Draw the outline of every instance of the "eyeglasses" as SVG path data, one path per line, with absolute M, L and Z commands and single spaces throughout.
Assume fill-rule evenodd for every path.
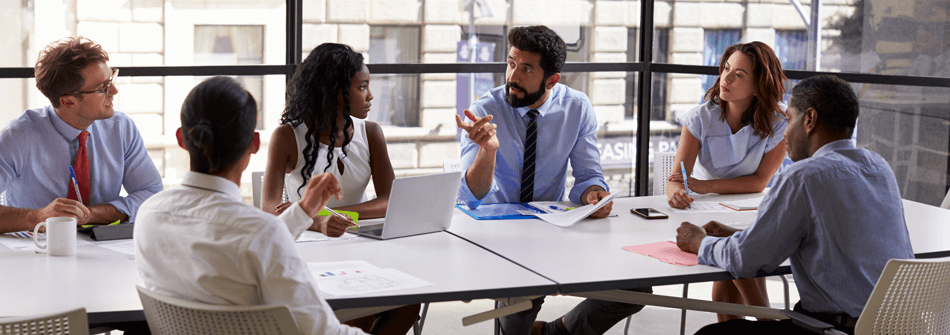
M 102 88 L 96 90 L 88 91 L 77 91 L 68 94 L 81 94 L 104 93 L 108 93 L 119 71 L 119 68 L 113 68 L 112 73 L 109 80 L 101 86 Z

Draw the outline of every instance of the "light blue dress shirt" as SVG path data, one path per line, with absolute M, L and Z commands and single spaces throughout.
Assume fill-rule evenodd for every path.
M 857 149 L 850 140 L 840 140 L 824 145 L 812 157 L 792 164 L 782 173 L 759 206 L 758 218 L 750 227 L 727 238 L 705 237 L 698 252 L 698 263 L 723 268 L 736 277 L 752 277 L 759 270 L 772 271 L 788 258 L 804 309 L 817 313 L 846 313 L 854 317 L 859 316 L 888 259 L 914 259 L 905 221 L 903 206 L 895 177 L 887 162 L 879 155 L 865 149 Z
M 567 167 L 570 162 L 575 180 L 569 195 L 569 201 L 582 204 L 580 197 L 589 186 L 598 185 L 605 190 L 609 190 L 604 180 L 596 137 L 597 121 L 588 97 L 583 93 L 557 83 L 552 89 L 546 102 L 537 109 L 540 114 L 537 119 L 538 134 L 534 194 L 534 200 L 551 201 L 564 201 Z M 493 115 L 492 123 L 497 124 L 497 137 L 500 145 L 496 155 L 496 161 L 491 190 L 483 199 L 476 199 L 463 176 L 457 200 L 474 208 L 483 203 L 519 202 L 525 135 L 529 118 L 526 114 L 531 108 L 513 108 L 504 101 L 505 86 L 501 85 L 487 92 L 469 108 L 478 117 Z M 474 161 L 480 147 L 463 134 L 461 144 L 461 163 L 465 172 Z
M 0 133 L 0 192 L 6 191 L 6 206 L 35 209 L 43 208 L 57 198 L 66 198 L 72 185 L 69 171 L 78 150 L 78 137 L 81 131 L 72 127 L 60 118 L 52 106 L 28 110 L 8 124 Z M 89 132 L 86 145 L 88 154 L 90 178 L 89 199 L 85 199 L 89 205 L 111 204 L 120 212 L 129 215 L 129 222 L 133 222 L 139 206 L 143 201 L 163 188 L 162 179 L 145 149 L 140 134 L 131 119 L 121 112 L 115 112 L 114 116 L 108 119 L 95 121 L 85 130 Z M 120 197 L 120 189 L 124 186 L 128 196 Z
M 763 139 L 755 134 L 752 125 L 746 125 L 734 134 L 726 121 L 720 119 L 722 112 L 719 105 L 710 101 L 692 108 L 680 121 L 687 129 L 700 143 L 700 148 L 697 159 L 698 164 L 694 164 L 693 177 L 702 180 L 723 179 L 734 178 L 753 174 L 758 168 L 764 154 L 770 151 L 784 139 L 784 131 L 787 126 L 787 122 L 784 116 L 777 112 L 778 119 L 773 120 L 773 134 Z M 785 106 L 780 104 L 780 108 L 785 109 Z

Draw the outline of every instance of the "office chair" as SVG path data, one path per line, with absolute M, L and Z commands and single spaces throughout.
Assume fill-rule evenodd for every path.
M 75 335 L 88 335 L 89 333 L 87 317 L 85 308 L 79 308 L 68 311 L 40 315 L 0 319 L 0 334 L 19 335 L 64 335 L 68 334 Z
M 212 305 L 165 296 L 137 286 L 138 292 L 151 333 L 157 335 L 184 334 L 218 334 L 222 335 L 231 334 L 237 335 L 266 334 L 300 335 L 300 332 L 287 306 L 228 306 Z
M 888 261 L 857 322 L 855 329 L 855 335 L 867 335 L 888 334 L 892 335 L 915 334 L 950 334 L 950 289 L 950 257 L 935 259 L 905 260 L 893 259 Z M 797 325 L 807 321 L 816 322 L 817 327 L 809 329 L 816 333 L 831 334 L 842 334 L 829 325 L 800 314 L 788 315 Z
M 262 186 L 264 171 L 258 171 L 256 172 L 252 172 L 252 193 L 253 205 L 258 208 L 261 208 Z M 289 197 L 285 188 L 282 194 L 281 203 L 289 201 Z

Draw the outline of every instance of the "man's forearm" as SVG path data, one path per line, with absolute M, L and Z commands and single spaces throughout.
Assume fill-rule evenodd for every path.
M 469 188 L 477 199 L 483 199 L 491 189 L 495 165 L 495 158 L 497 151 L 493 150 L 490 151 L 480 147 L 473 163 L 466 172 L 466 178 Z
M 39 211 L 35 209 L 29 209 L 9 207 L 0 206 L 0 233 L 20 231 L 27 230 L 31 230 L 42 220 L 36 219 L 36 213 Z
M 108 224 L 117 221 L 126 221 L 130 218 L 128 215 L 121 212 L 114 206 L 110 204 L 103 204 L 89 207 L 90 213 L 90 218 L 87 223 L 92 224 Z

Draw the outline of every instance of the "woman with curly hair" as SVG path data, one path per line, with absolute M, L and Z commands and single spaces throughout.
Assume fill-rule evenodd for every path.
M 330 173 L 338 179 L 343 190 L 342 200 L 332 199 L 326 205 L 331 208 L 359 213 L 359 219 L 384 217 L 394 176 L 383 133 L 379 124 L 365 120 L 372 104 L 373 96 L 369 88 L 370 74 L 363 61 L 363 56 L 345 44 L 325 43 L 315 48 L 297 69 L 288 86 L 288 101 L 279 126 L 273 133 L 270 141 L 262 191 L 262 210 L 277 214 L 299 198 L 311 176 L 315 174 Z M 347 322 L 371 334 L 406 334 L 418 316 L 420 305 L 411 305 Z M 309 228 L 332 237 L 340 236 L 352 222 L 331 215 L 326 223 L 316 222 Z M 371 177 L 378 198 L 366 200 L 365 191 Z M 289 196 L 289 202 L 280 203 L 284 191 Z
M 685 177 L 690 191 L 701 194 L 710 193 L 726 194 L 762 192 L 781 165 L 786 155 L 784 131 L 788 124 L 781 103 L 787 80 L 780 62 L 770 47 L 764 43 L 756 42 L 733 45 L 726 49 L 721 59 L 719 69 L 720 76 L 706 94 L 706 102 L 691 109 L 680 121 L 683 126 L 679 145 L 674 162 L 675 170 L 669 177 L 666 191 L 670 207 L 685 209 L 694 200 L 688 194 L 683 181 Z M 714 282 L 712 300 L 761 306 L 769 306 L 764 277 Z M 717 318 L 721 321 L 740 317 L 720 314 Z M 687 176 L 679 172 L 680 162 L 684 164 Z

